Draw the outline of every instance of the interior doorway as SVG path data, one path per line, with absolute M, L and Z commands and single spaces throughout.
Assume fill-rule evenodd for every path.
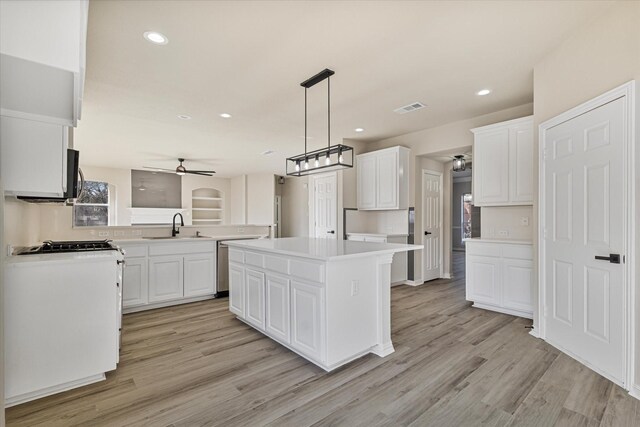
M 337 175 L 335 171 L 328 174 L 310 175 L 309 186 L 310 184 L 310 237 L 337 239 L 338 235 L 337 230 Z

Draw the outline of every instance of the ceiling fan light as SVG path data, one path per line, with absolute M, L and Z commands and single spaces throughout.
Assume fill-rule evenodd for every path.
M 186 175 L 186 170 L 184 166 L 181 165 L 176 168 L 176 174 L 182 176 Z

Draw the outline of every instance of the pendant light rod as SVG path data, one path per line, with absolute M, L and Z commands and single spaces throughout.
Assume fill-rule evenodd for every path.
M 327 147 L 330 147 L 330 74 L 327 78 L 328 102 L 327 107 L 328 105 L 328 128 L 327 143 Z
M 299 84 L 307 89 L 335 74 L 334 70 L 326 69 L 317 74 L 301 83 Z
M 305 87 L 305 110 L 304 114 L 305 118 L 305 127 L 304 138 L 305 154 L 306 156 L 307 150 L 307 89 L 309 88 Z

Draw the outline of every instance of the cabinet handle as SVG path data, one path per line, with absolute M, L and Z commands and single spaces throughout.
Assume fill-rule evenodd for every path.
M 424 235 L 430 235 L 433 233 L 426 231 L 425 230 Z
M 335 230 L 331 230 L 326 232 L 329 234 L 335 234 Z

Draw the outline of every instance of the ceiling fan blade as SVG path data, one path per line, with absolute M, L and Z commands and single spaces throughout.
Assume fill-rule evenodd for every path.
M 163 168 L 151 167 L 143 166 L 144 169 L 154 170 L 156 171 L 171 172 L 175 173 L 175 169 L 167 169 Z
M 199 171 L 191 171 L 189 170 L 185 173 L 192 174 L 206 176 L 213 176 L 212 174 L 216 172 L 214 171 L 207 172 Z
M 207 173 L 211 174 L 212 173 L 216 173 L 216 171 L 210 170 L 194 170 L 190 169 L 187 171 L 197 173 Z

